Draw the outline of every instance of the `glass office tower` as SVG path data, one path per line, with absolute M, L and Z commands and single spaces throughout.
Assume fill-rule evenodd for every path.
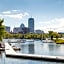
M 34 18 L 29 18 L 28 21 L 28 25 L 29 31 L 30 33 L 34 33 Z

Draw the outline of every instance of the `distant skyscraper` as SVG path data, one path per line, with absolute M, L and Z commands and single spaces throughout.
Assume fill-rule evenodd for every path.
M 30 33 L 34 33 L 34 18 L 29 18 L 28 21 L 28 25 L 29 31 Z

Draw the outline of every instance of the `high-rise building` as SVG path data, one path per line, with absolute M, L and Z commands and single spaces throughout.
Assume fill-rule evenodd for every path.
M 29 29 L 26 27 L 25 26 L 23 23 L 19 26 L 21 27 L 14 27 L 13 29 L 13 33 L 23 33 L 24 34 L 29 33 Z
M 13 29 L 13 33 L 18 33 L 22 30 L 18 27 L 14 27 Z
M 24 34 L 29 33 L 29 29 L 27 27 L 23 27 L 25 28 L 22 28 Z
M 28 21 L 28 25 L 29 31 L 30 33 L 34 33 L 34 18 L 29 18 Z
M 23 23 L 20 25 L 21 32 L 20 30 L 20 33 L 24 33 L 24 34 L 29 32 L 29 29 L 26 27 L 25 26 Z

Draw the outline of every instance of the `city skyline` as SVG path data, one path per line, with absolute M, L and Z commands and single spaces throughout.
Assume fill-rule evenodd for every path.
M 11 27 L 11 28 L 15 27 L 19 27 L 21 23 L 22 23 L 26 24 L 24 25 L 28 27 L 28 18 L 30 18 L 32 16 L 35 20 L 35 29 L 40 29 L 47 32 L 49 30 L 59 31 L 64 32 L 64 0 L 1 0 L 0 3 L 0 18 L 4 18 L 4 24 Z

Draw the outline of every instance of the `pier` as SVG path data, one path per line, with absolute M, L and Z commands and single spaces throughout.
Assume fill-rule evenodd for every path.
M 26 54 L 22 53 L 24 54 L 20 53 L 16 53 L 11 46 L 7 43 L 5 43 L 5 53 L 6 57 L 21 58 L 29 59 L 40 60 L 52 61 L 59 62 L 64 62 L 64 57 L 62 56 L 55 56 L 43 55 L 30 54 Z

